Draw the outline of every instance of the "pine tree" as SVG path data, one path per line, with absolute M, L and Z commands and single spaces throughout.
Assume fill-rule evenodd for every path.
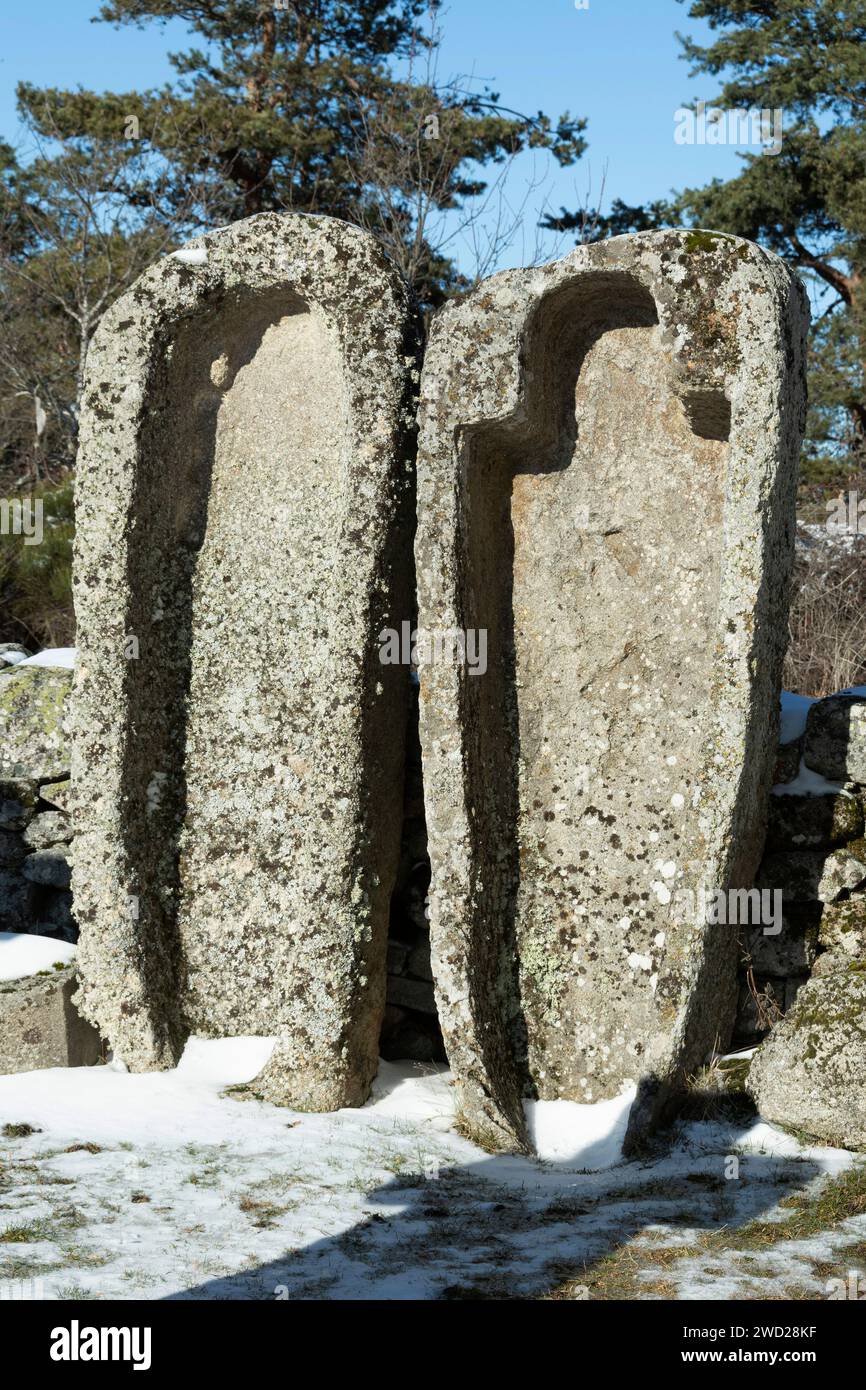
M 119 26 L 183 19 L 202 44 L 171 57 L 177 79 L 161 90 L 120 93 L 19 89 L 19 104 L 38 126 L 46 108 L 67 138 L 86 136 L 117 140 L 123 130 L 136 129 L 170 168 L 173 182 L 166 195 L 179 208 L 192 202 L 190 224 L 201 229 L 266 210 L 315 212 L 364 221 L 389 242 L 418 240 L 418 187 L 436 210 L 453 209 L 485 190 L 483 170 L 530 146 L 548 149 L 561 164 L 572 163 L 583 152 L 585 122 L 564 115 L 555 126 L 542 112 L 531 120 L 503 109 L 495 92 L 461 90 L 455 83 L 442 88 L 414 76 L 422 58 L 437 46 L 435 0 L 234 0 L 113 0 L 103 5 L 99 18 Z M 454 277 L 448 258 L 429 245 L 411 260 L 421 301 L 439 303 Z M 433 14 L 433 30 L 425 32 L 421 18 Z M 383 132 L 394 157 L 383 159 Z
M 745 153 L 743 170 L 734 178 L 677 193 L 669 200 L 634 209 L 616 201 L 609 217 L 599 222 L 599 234 L 686 223 L 741 235 L 768 247 L 827 290 L 812 337 L 811 408 L 806 447 L 807 471 L 814 477 L 857 472 L 866 468 L 866 158 L 866 0 L 690 0 L 689 18 L 706 20 L 717 37 L 703 45 L 678 35 L 692 73 L 722 78 L 721 90 L 710 105 L 726 110 L 782 111 L 784 131 L 780 153 Z M 565 231 L 578 224 L 575 214 L 564 213 L 549 224 Z

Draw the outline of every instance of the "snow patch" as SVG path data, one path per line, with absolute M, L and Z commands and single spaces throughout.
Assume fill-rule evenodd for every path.
M 0 932 L 0 981 L 11 981 L 25 978 L 46 970 L 51 971 L 56 963 L 69 964 L 75 959 L 76 947 L 53 938 L 34 934 L 4 932 Z
M 201 265 L 207 263 L 208 259 L 207 247 L 201 246 L 189 245 L 170 253 L 170 258 L 177 259 L 186 264 Z
M 623 1160 L 622 1147 L 632 1103 L 636 1095 L 636 1087 L 632 1086 L 615 1098 L 593 1104 L 583 1104 L 564 1100 L 524 1102 L 528 1131 L 539 1158 L 562 1167 L 587 1171 L 596 1171 L 614 1166 Z
M 177 1068 L 177 1074 L 186 1082 L 199 1082 L 223 1086 L 243 1084 L 253 1080 L 269 1061 L 276 1042 L 274 1038 L 246 1036 L 206 1040 L 193 1036 L 188 1040 Z
M 455 1116 L 455 1106 L 452 1077 L 447 1066 L 431 1064 L 419 1072 L 419 1064 L 410 1061 L 391 1063 L 382 1060 L 365 1110 L 383 1116 L 391 1116 L 410 1121 L 430 1121 L 436 1128 L 449 1129 Z
M 789 783 L 780 784 L 772 788 L 772 794 L 777 796 L 792 795 L 826 795 L 842 793 L 851 795 L 844 791 L 843 783 L 833 782 L 806 766 L 805 760 L 801 758 L 798 773 L 794 780 Z
M 47 649 L 33 656 L 24 659 L 17 664 L 22 667 L 27 666 L 33 666 L 59 668 L 72 670 L 75 664 L 76 648 L 57 648 L 55 649 Z
M 780 734 L 780 744 L 784 745 L 796 741 L 804 734 L 809 710 L 817 701 L 815 698 L 803 696 L 782 690 L 780 699 L 781 711 Z

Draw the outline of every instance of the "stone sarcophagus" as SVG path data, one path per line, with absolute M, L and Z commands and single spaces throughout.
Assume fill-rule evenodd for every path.
M 379 664 L 375 636 L 410 612 L 412 504 L 411 440 L 415 327 L 404 287 L 371 236 L 331 218 L 264 214 L 202 238 L 152 268 L 107 313 L 90 351 L 78 470 L 75 592 L 80 644 L 74 691 L 75 909 L 81 928 L 82 1007 L 133 1071 L 172 1066 L 191 1031 L 205 1036 L 277 1035 L 277 1048 L 256 1088 L 267 1097 L 306 1109 L 363 1103 L 377 1068 L 389 897 L 399 843 L 407 669 Z
M 416 553 L 420 626 L 426 633 L 487 633 L 484 675 L 459 660 L 430 660 L 421 673 L 421 733 L 432 868 L 431 937 L 439 1013 L 468 1131 L 496 1147 L 526 1147 L 525 1098 L 599 1101 L 636 1087 L 625 1145 L 630 1148 L 664 1115 L 669 1097 L 725 1038 L 733 1013 L 736 929 L 707 920 L 705 896 L 750 885 L 759 858 L 772 765 L 793 536 L 797 454 L 804 421 L 803 344 L 808 318 L 804 291 L 781 262 L 740 239 L 703 232 L 659 232 L 582 247 L 555 265 L 498 274 L 435 319 L 422 373 Z

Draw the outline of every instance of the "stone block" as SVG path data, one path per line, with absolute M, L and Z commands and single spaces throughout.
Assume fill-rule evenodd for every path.
M 844 965 L 840 968 L 814 977 L 799 990 L 795 1002 L 755 1055 L 746 1085 L 765 1120 L 805 1133 L 827 1144 L 858 1149 L 866 1149 L 866 963 Z
M 14 981 L 0 981 L 0 1074 L 23 1072 L 44 1068 L 90 1066 L 103 1061 L 103 1048 L 98 1032 L 81 1016 L 72 1001 L 76 986 L 74 968 L 68 967 Z
M 809 709 L 805 736 L 804 759 L 808 767 L 833 781 L 848 782 L 866 785 L 866 697 L 851 695 L 837 695 L 819 701 Z
M 89 353 L 76 483 L 77 527 L 74 578 L 79 650 L 74 688 L 75 909 L 81 932 L 82 1005 L 132 1071 L 173 1066 L 190 1031 L 209 1037 L 270 1033 L 279 1040 L 255 1090 L 278 1102 L 313 1111 L 364 1103 L 378 1065 L 377 1046 L 384 1001 L 389 898 L 399 851 L 408 667 L 381 663 L 378 637 L 410 614 L 413 390 L 417 334 L 406 288 L 373 237 L 328 217 L 265 213 L 198 239 L 195 262 L 169 257 L 152 267 L 104 316 Z
M 670 905 L 679 893 L 749 885 L 760 857 L 779 728 L 779 689 L 793 548 L 796 459 L 804 417 L 803 346 L 808 314 L 802 286 L 782 263 L 750 243 L 716 233 L 671 231 L 616 238 L 579 249 L 555 264 L 498 274 L 435 316 L 422 374 L 416 556 L 421 632 L 462 636 L 466 654 L 486 638 L 486 672 L 431 645 L 420 666 L 421 733 L 433 879 L 430 904 L 433 965 L 445 1041 L 467 1130 L 494 1147 L 526 1148 L 523 1098 L 601 1101 L 637 1085 L 625 1142 L 628 1151 L 667 1114 L 680 1088 L 732 1025 L 735 1003 L 735 939 L 730 930 L 676 919 Z
M 29 666 L 13 670 L 0 681 L 0 777 L 7 779 L 59 779 L 69 772 L 68 734 L 66 724 L 66 704 L 73 676 L 69 670 L 51 667 Z

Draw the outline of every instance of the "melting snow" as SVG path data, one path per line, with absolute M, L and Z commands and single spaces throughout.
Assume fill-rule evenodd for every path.
M 62 941 L 35 934 L 12 933 L 0 931 L 0 981 L 10 981 L 24 978 L 42 971 L 51 971 L 56 963 L 68 964 L 75 958 L 76 948 Z
M 76 654 L 76 648 L 59 648 L 55 649 L 47 649 L 18 663 L 21 666 L 33 666 L 62 668 L 72 670 L 74 666 Z
M 630 1087 L 618 1097 L 593 1104 L 582 1104 L 564 1100 L 525 1102 L 524 1106 L 529 1134 L 540 1159 L 572 1169 L 595 1171 L 611 1168 L 622 1161 L 622 1145 L 636 1088 Z
M 693 1123 L 682 1127 L 668 1151 L 653 1159 L 617 1163 L 631 1095 L 591 1106 L 546 1101 L 527 1107 L 528 1122 L 547 1160 L 487 1154 L 455 1131 L 453 1086 L 446 1069 L 383 1063 L 369 1105 L 332 1114 L 302 1114 L 255 1101 L 248 1091 L 224 1091 L 254 1077 L 271 1052 L 269 1039 L 242 1038 L 218 1041 L 191 1040 L 176 1071 L 129 1075 L 119 1064 L 0 1077 L 0 1124 L 31 1124 L 37 1132 L 6 1142 L 1 1225 L 31 1227 L 25 1238 L 0 1243 L 0 1279 L 37 1277 L 47 1298 L 87 1296 L 104 1299 L 434 1299 L 486 1283 L 499 1297 L 531 1297 L 558 1285 L 569 1270 L 576 1279 L 627 1241 L 653 1247 L 696 1245 L 704 1232 L 737 1227 L 757 1218 L 782 1221 L 779 1200 L 856 1161 L 848 1153 L 803 1147 L 766 1124 Z M 866 1214 L 798 1249 L 794 1241 L 762 1253 L 770 1286 L 734 1250 L 680 1259 L 658 1271 L 683 1299 L 765 1293 L 793 1274 L 808 1283 L 816 1251 L 845 1262 L 844 1245 L 866 1236 Z M 739 1181 L 724 1181 L 731 1154 L 740 1156 Z M 653 1277 L 652 1248 L 644 1277 Z
M 809 709 L 817 702 L 814 698 L 796 694 L 786 691 L 781 691 L 781 702 L 780 744 L 784 745 L 795 741 L 801 737 L 805 731 Z
M 777 785 L 772 788 L 772 794 L 779 796 L 790 795 L 824 795 L 840 793 L 844 791 L 843 783 L 833 782 L 806 766 L 805 761 L 801 758 L 798 772 L 796 778 L 790 782 Z
M 184 263 L 197 265 L 206 264 L 208 260 L 207 248 L 203 245 L 188 245 L 170 253 L 170 258 L 177 259 Z

